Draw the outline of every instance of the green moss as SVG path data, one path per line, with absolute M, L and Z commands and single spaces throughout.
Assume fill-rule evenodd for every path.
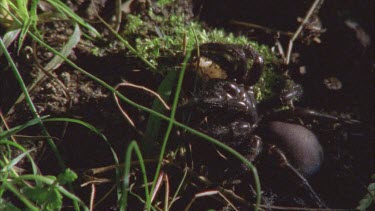
M 163 6 L 174 2 L 174 0 L 158 0 L 157 3 L 159 6 Z
M 266 99 L 272 98 L 276 95 L 275 91 L 281 89 L 279 89 L 282 78 L 283 77 L 279 75 L 274 73 L 273 68 L 265 68 L 265 69 L 258 83 L 254 86 L 254 90 L 256 94 L 256 99 L 259 101 Z
M 260 100 L 274 96 L 273 91 L 281 78 L 272 71 L 272 64 L 276 58 L 267 46 L 259 44 L 243 36 L 236 36 L 231 33 L 227 33 L 220 29 L 216 29 L 208 30 L 203 28 L 201 24 L 193 21 L 187 21 L 183 15 L 172 15 L 165 17 L 159 16 L 151 13 L 151 20 L 144 20 L 139 16 L 127 15 L 127 24 L 123 33 L 124 37 L 129 40 L 133 40 L 132 44 L 138 51 L 154 65 L 158 65 L 160 72 L 169 68 L 159 65 L 161 57 L 162 58 L 169 58 L 181 55 L 184 43 L 194 43 L 185 49 L 192 50 L 195 48 L 195 36 L 199 44 L 210 42 L 217 42 L 231 44 L 236 44 L 249 45 L 258 51 L 262 56 L 266 66 L 264 73 L 259 82 L 255 87 L 257 94 L 257 99 Z M 189 42 L 189 40 L 194 40 L 194 42 Z M 186 37 L 186 42 L 183 41 Z
M 124 33 L 126 34 L 144 34 L 144 32 L 142 33 L 143 25 L 145 24 L 142 19 L 139 16 L 129 15 L 128 14 L 127 19 L 128 23 L 125 28 Z

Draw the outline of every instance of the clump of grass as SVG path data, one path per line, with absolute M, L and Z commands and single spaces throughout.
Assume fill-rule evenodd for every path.
M 28 105 L 34 117 L 34 119 L 22 125 L 3 131 L 0 129 L 0 145 L 5 146 L 1 148 L 1 152 L 0 165 L 1 169 L 0 180 L 2 184 L 0 188 L 0 210 L 22 210 L 14 205 L 12 201 L 19 201 L 29 210 L 57 210 L 61 209 L 63 205 L 62 200 L 65 197 L 71 199 L 74 206 L 75 210 L 79 210 L 81 205 L 86 211 L 89 208 L 80 199 L 71 192 L 72 188 L 72 183 L 78 176 L 67 167 L 43 122 L 44 118 L 40 118 L 30 96 L 29 91 L 20 74 L 7 48 L 13 42 L 18 38 L 17 47 L 20 52 L 25 39 L 29 36 L 41 43 L 47 45 L 39 38 L 41 37 L 37 28 L 39 18 L 36 8 L 39 1 L 14 1 L 4 0 L 0 2 L 0 18 L 7 20 L 4 38 L 0 38 L 0 55 L 4 55 L 18 82 Z M 42 134 L 46 139 L 57 159 L 62 171 L 57 177 L 52 175 L 46 176 L 41 174 L 29 153 L 36 149 L 27 150 L 21 145 L 14 141 L 10 141 L 10 137 L 21 130 L 35 124 L 39 125 L 42 130 Z M 60 1 L 49 1 L 64 17 L 68 18 L 86 28 L 93 34 L 99 35 L 98 32 L 68 7 Z M 29 162 L 32 164 L 33 174 L 25 174 L 18 173 L 15 166 L 26 157 L 29 157 Z M 54 57 L 54 62 L 58 67 L 66 57 L 61 55 L 69 55 L 72 49 L 71 47 L 69 52 L 62 52 L 58 58 Z M 81 124 L 93 130 L 94 127 L 78 120 L 74 120 L 64 119 L 65 122 L 69 121 Z M 18 156 L 14 155 L 14 150 L 23 152 Z M 81 36 L 75 36 L 79 40 Z M 69 191 L 64 188 L 66 185 Z M 118 163 L 115 158 L 115 163 Z
M 46 176 L 41 174 L 30 153 L 36 149 L 27 150 L 21 145 L 14 141 L 10 141 L 12 136 L 26 128 L 38 124 L 42 120 L 47 118 L 43 117 L 31 120 L 21 125 L 17 126 L 5 131 L 0 131 L 0 149 L 2 153 L 2 157 L 0 159 L 0 181 L 2 181 L 2 185 L 0 187 L 0 210 L 21 210 L 20 208 L 14 205 L 15 197 L 29 210 L 58 210 L 62 208 L 62 201 L 63 197 L 70 198 L 75 203 L 79 204 L 87 209 L 84 203 L 77 197 L 62 186 L 65 185 L 70 184 L 77 179 L 77 175 L 72 170 L 67 169 L 56 177 L 54 176 Z M 20 174 L 15 166 L 27 157 L 33 171 L 32 174 Z M 19 155 L 15 156 L 12 154 L 16 151 L 22 151 Z M 11 192 L 14 197 L 9 197 Z
M 8 31 L 20 30 L 20 33 L 18 37 L 18 51 L 20 51 L 28 32 L 32 32 L 40 38 L 42 37 L 37 27 L 38 21 L 43 18 L 40 17 L 37 9 L 39 1 L 34 0 L 30 1 L 16 0 L 18 1 L 4 0 L 0 0 L 0 21 L 3 27 L 7 28 Z M 47 0 L 48 3 L 58 11 L 62 18 L 70 19 L 71 20 L 83 27 L 86 28 L 93 37 L 100 37 L 99 32 L 82 18 L 76 14 L 67 6 L 59 0 Z

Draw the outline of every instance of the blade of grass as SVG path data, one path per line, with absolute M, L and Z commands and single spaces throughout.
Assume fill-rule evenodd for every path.
M 19 34 L 21 30 L 22 29 L 14 29 L 16 30 L 11 30 L 7 32 L 6 33 L 3 38 L 4 45 L 7 47 L 11 45 L 16 39 Z M 0 57 L 3 53 L 3 52 L 0 48 Z
M 155 189 L 156 183 L 160 172 L 161 166 L 163 162 L 165 151 L 170 134 L 174 125 L 174 120 L 177 108 L 179 97 L 186 68 L 188 61 L 189 60 L 191 55 L 191 51 L 188 51 L 184 59 L 182 68 L 178 79 L 176 91 L 173 102 L 171 112 L 169 123 L 166 131 L 160 152 L 159 159 L 156 169 L 152 186 L 151 191 L 151 193 L 153 193 Z M 151 204 L 147 206 L 150 207 Z M 146 203 L 151 203 L 151 201 L 149 202 Z
M 66 5 L 59 0 L 47 0 L 50 4 L 58 9 L 71 18 L 79 24 L 86 28 L 96 36 L 99 37 L 101 37 L 100 33 L 92 26 L 88 23 L 84 21 L 81 17 L 76 14 Z
M 137 142 L 133 140 L 128 146 L 127 151 L 125 157 L 125 167 L 123 183 L 122 188 L 123 194 L 121 198 L 119 200 L 120 209 L 121 211 L 125 211 L 127 207 L 127 200 L 129 192 L 130 178 L 130 176 L 131 158 L 134 150 L 138 158 L 142 173 L 145 187 L 146 207 L 147 210 L 150 210 L 151 206 L 151 199 L 150 194 L 147 183 L 148 183 L 146 171 L 142 154 L 138 146 Z
M 25 18 L 24 19 L 28 18 L 28 14 L 29 16 L 27 8 L 28 1 L 20 0 L 15 1 L 17 2 L 17 7 L 18 9 L 17 14 L 19 14 L 21 18 Z M 9 4 L 9 1 L 8 2 Z
M 11 28 L 14 21 L 13 20 L 9 14 L 2 8 L 0 8 L 0 26 L 4 28 L 2 29 L 9 29 Z M 6 8 L 9 9 L 9 7 L 8 0 L 0 0 L 0 5 L 1 5 Z
M 30 19 L 33 21 L 31 21 L 33 29 L 34 32 L 37 33 L 38 36 L 41 37 L 38 30 L 36 26 L 37 26 L 38 18 L 37 12 L 37 8 L 39 1 L 40 0 L 33 0 L 31 1 L 30 12 Z
M 10 141 L 4 140 L 0 140 L 0 145 L 9 145 L 17 148 L 24 152 L 28 151 L 22 146 L 16 143 Z M 33 175 L 34 173 L 35 175 L 39 172 L 36 164 L 35 163 L 35 162 L 32 157 L 28 154 L 27 155 L 27 156 L 29 159 L 32 166 L 33 171 Z
M 156 145 L 159 134 L 161 123 L 161 119 L 151 114 L 150 113 L 148 120 L 145 132 L 142 138 L 141 144 L 141 148 L 143 152 L 144 152 L 146 156 L 150 156 L 152 150 Z M 158 92 L 163 99 L 168 102 L 169 99 L 171 94 L 171 91 L 173 87 L 177 77 L 177 72 L 171 72 L 169 73 L 168 73 L 159 86 L 158 91 Z M 155 99 L 152 106 L 152 110 L 161 113 L 165 112 L 165 108 L 159 100 Z
M 108 145 L 111 152 L 113 156 L 114 161 L 116 165 L 119 165 L 119 160 L 117 155 L 115 151 L 108 140 L 104 134 L 103 134 L 96 128 L 90 124 L 86 122 L 80 120 L 68 118 L 51 118 L 47 119 L 44 119 L 43 122 L 67 122 L 79 124 L 87 128 L 91 131 L 95 133 L 101 137 Z M 117 167 L 116 170 L 116 182 L 118 189 L 118 196 L 120 196 L 121 187 L 120 184 L 120 172 Z
M 134 54 L 139 58 L 153 71 L 157 70 L 157 68 L 151 63 L 146 59 L 135 49 L 123 38 L 114 30 L 112 28 L 109 24 L 105 22 L 102 18 L 98 16 L 99 19 L 111 32 L 112 33 L 121 41 L 130 52 Z
M 20 26 L 22 26 L 24 32 L 25 32 L 24 36 L 29 31 L 28 29 L 31 23 L 35 32 L 38 33 L 37 27 L 36 27 L 38 19 L 37 12 L 37 7 L 39 0 L 31 0 L 30 11 L 28 11 L 27 5 L 28 1 L 22 0 L 17 0 L 17 6 L 10 1 L 7 2 L 12 9 L 14 10 L 22 21 L 17 21 Z M 95 28 L 85 21 L 78 15 L 73 12 L 70 8 L 59 0 L 47 0 L 56 10 L 72 19 L 77 23 L 86 28 L 96 37 L 102 37 L 99 33 Z M 2 5 L 4 11 L 7 11 L 9 15 L 9 9 Z
M 118 32 L 120 28 L 121 24 L 122 16 L 122 0 L 115 0 L 115 21 L 116 19 L 115 26 L 115 31 Z
M 6 21 L 8 16 L 6 11 L 4 9 L 0 8 L 0 20 L 5 22 Z M 4 6 L 5 8 L 9 9 L 9 7 L 8 0 L 0 0 L 0 4 Z
M 13 159 L 10 163 L 3 167 L 0 171 L 2 173 L 7 172 L 13 169 L 14 166 L 21 161 L 24 157 L 29 155 L 30 152 L 35 151 L 35 149 L 31 149 L 31 150 L 26 151 L 22 153 Z
M 169 205 L 168 210 L 171 210 L 171 208 L 173 205 L 175 201 L 177 201 L 178 194 L 179 194 L 184 183 L 185 183 L 186 177 L 188 173 L 187 169 L 185 167 L 183 176 L 173 196 Z
M 51 118 L 47 119 L 43 119 L 43 122 L 64 122 L 75 123 L 83 126 L 87 128 L 91 131 L 95 133 L 101 137 L 108 145 L 113 155 L 114 160 L 117 165 L 119 164 L 118 156 L 112 147 L 110 143 L 104 134 L 102 133 L 96 128 L 90 124 L 81 120 L 68 118 Z
M 37 5 L 39 1 L 40 0 L 32 0 L 31 2 L 30 11 L 28 11 L 28 1 L 21 0 L 17 0 L 17 6 L 16 6 L 12 3 L 8 1 L 9 5 L 14 9 L 22 20 L 24 22 L 20 25 L 21 27 L 21 31 L 19 36 L 17 53 L 18 52 L 19 53 L 23 45 L 26 35 L 29 30 L 30 26 L 33 26 L 34 31 L 37 33 L 36 24 L 38 19 L 37 14 Z
M 73 50 L 77 45 L 79 42 L 81 38 L 81 32 L 80 28 L 78 24 L 75 24 L 73 33 L 72 34 L 69 38 L 67 43 L 63 46 L 60 52 L 63 55 L 66 57 L 71 54 Z M 54 56 L 51 61 L 49 61 L 47 65 L 45 67 L 46 71 L 50 71 L 58 68 L 64 61 L 64 59 L 58 56 Z
M 18 55 L 23 45 L 23 43 L 25 39 L 30 26 L 32 21 L 28 16 L 26 20 L 25 18 L 24 21 L 22 25 L 21 30 L 18 41 L 18 43 L 17 53 Z
M 12 184 L 7 181 L 3 181 L 2 187 L 3 186 L 9 190 L 15 195 L 24 203 L 27 208 L 33 211 L 39 211 L 40 209 L 32 202 L 25 196 Z
M 4 131 L 0 133 L 0 140 L 6 139 L 15 134 L 21 131 L 26 128 L 37 124 L 41 122 L 40 121 L 48 117 L 49 116 L 44 116 L 42 117 L 33 119 L 29 121 L 22 125 L 16 126 L 12 128 L 9 130 Z

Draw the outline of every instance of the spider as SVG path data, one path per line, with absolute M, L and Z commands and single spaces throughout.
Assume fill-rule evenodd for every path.
M 199 46 L 200 55 L 199 60 L 199 73 L 205 82 L 199 90 L 182 106 L 194 112 L 194 116 L 201 116 L 204 120 L 197 126 L 200 130 L 234 148 L 244 155 L 250 161 L 254 161 L 262 152 L 267 151 L 279 161 L 280 165 L 285 167 L 297 177 L 319 207 L 326 207 L 310 185 L 307 179 L 318 171 L 323 161 L 323 149 L 314 133 L 302 125 L 284 121 L 286 113 L 299 116 L 308 115 L 330 118 L 334 117 L 309 110 L 293 107 L 293 101 L 299 98 L 302 94 L 302 87 L 294 83 L 281 93 L 279 97 L 259 105 L 254 96 L 253 86 L 260 78 L 264 67 L 262 58 L 252 47 L 231 44 L 207 43 Z M 290 105 L 292 109 L 278 112 L 266 111 L 262 114 L 258 114 L 258 110 L 266 110 L 270 105 L 275 103 L 281 105 Z M 260 135 L 265 139 L 264 144 Z M 257 109 L 258 105 L 264 109 Z

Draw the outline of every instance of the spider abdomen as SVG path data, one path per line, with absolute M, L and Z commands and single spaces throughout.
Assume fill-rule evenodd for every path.
M 293 166 L 297 168 L 300 173 L 307 177 L 312 175 L 318 171 L 322 163 L 323 159 L 323 149 L 314 133 L 306 128 L 300 125 L 293 124 L 282 122 L 277 121 L 273 121 L 268 124 L 269 138 L 279 147 L 284 150 Z

